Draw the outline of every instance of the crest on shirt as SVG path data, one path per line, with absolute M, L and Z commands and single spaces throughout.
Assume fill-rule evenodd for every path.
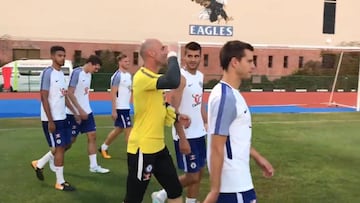
M 61 97 L 63 97 L 67 95 L 67 90 L 65 88 L 61 88 L 60 90 L 61 94 Z
M 85 87 L 84 90 L 84 95 L 87 95 L 89 92 L 89 87 Z
M 201 104 L 202 98 L 202 94 L 192 94 L 192 96 L 194 100 L 192 106 L 192 107 L 196 107 L 197 105 Z

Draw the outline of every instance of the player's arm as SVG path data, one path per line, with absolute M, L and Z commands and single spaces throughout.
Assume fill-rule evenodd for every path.
M 116 103 L 118 95 L 118 89 L 121 79 L 120 74 L 118 71 L 112 79 L 111 82 L 111 88 L 110 92 L 112 105 L 112 119 L 115 121 L 117 118 L 118 117 L 117 112 Z
M 111 95 L 112 109 L 112 116 L 113 120 L 116 120 L 118 115 L 117 114 L 116 102 L 117 98 L 118 90 L 118 86 L 111 86 L 110 95 Z
M 69 103 L 69 106 L 67 106 L 75 115 L 76 113 L 75 109 L 76 111 L 77 109 L 77 113 L 78 111 L 80 115 L 85 114 L 86 114 L 84 110 L 82 108 L 78 102 L 76 97 L 75 96 L 74 91 L 75 93 L 75 87 L 70 87 L 69 85 L 68 90 L 68 96 L 67 94 L 69 101 L 72 103 Z M 72 106 L 76 108 L 73 108 L 73 110 L 70 108 L 68 107 Z
M 206 129 L 207 129 L 207 123 L 208 123 L 207 119 L 207 115 L 206 106 L 207 104 L 204 97 L 205 93 L 204 89 L 203 91 L 202 101 L 201 108 L 201 113 L 204 124 Z
M 174 89 L 178 87 L 180 83 L 180 69 L 175 52 L 172 51 L 168 53 L 168 69 L 166 73 L 158 78 L 157 80 L 156 87 L 158 89 Z
M 79 123 L 81 122 L 81 119 L 79 115 L 77 115 L 76 110 L 71 102 L 70 97 L 69 99 L 68 93 L 65 98 L 65 104 L 68 109 L 72 112 L 74 112 L 74 117 L 76 122 Z
M 174 110 L 180 114 L 182 112 L 179 112 L 179 107 L 182 99 L 183 91 L 185 87 L 186 83 L 186 79 L 182 76 L 181 75 L 180 83 L 179 87 L 171 91 L 171 97 L 170 101 L 171 105 L 176 109 Z M 181 122 L 175 122 L 174 126 L 179 137 L 179 144 L 180 152 L 184 154 L 188 154 L 191 153 L 191 148 L 189 143 L 186 137 L 183 126 Z
M 210 192 L 215 194 L 219 194 L 221 183 L 221 178 L 222 170 L 224 159 L 224 151 L 225 145 L 227 138 L 227 136 L 226 136 L 215 134 L 212 135 L 210 152 L 211 150 L 210 159 L 210 179 L 211 185 Z
M 43 108 L 48 119 L 48 127 L 50 132 L 54 133 L 56 129 L 55 126 L 51 112 L 51 111 L 48 99 L 49 95 L 49 91 L 47 90 L 40 90 L 41 99 L 42 105 L 43 103 Z
M 251 157 L 255 160 L 259 167 L 261 167 L 263 171 L 263 175 L 266 177 L 272 177 L 274 174 L 274 170 L 270 162 L 264 157 L 253 147 L 251 147 L 250 152 Z
M 68 90 L 68 94 L 67 94 L 72 104 L 75 108 L 79 114 L 81 119 L 84 120 L 86 120 L 88 115 L 87 114 L 82 108 L 78 102 L 78 101 L 75 95 L 75 90 L 78 83 L 80 71 L 73 71 L 71 75 Z M 76 114 L 76 111 L 71 111 L 75 114 Z
M 41 78 L 40 91 L 41 103 L 42 101 L 43 109 L 48 119 L 48 128 L 50 132 L 54 133 L 56 129 L 51 112 L 50 105 L 48 100 L 49 96 L 50 83 L 51 79 L 51 71 L 49 71 L 45 70 L 42 74 Z

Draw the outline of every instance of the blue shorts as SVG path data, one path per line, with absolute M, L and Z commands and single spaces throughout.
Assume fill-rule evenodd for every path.
M 117 109 L 117 114 L 118 116 L 114 123 L 115 128 L 116 127 L 123 128 L 128 128 L 132 126 L 130 114 L 130 109 Z
M 42 125 L 45 137 L 46 137 L 49 147 L 60 147 L 58 146 L 64 147 L 71 143 L 71 129 L 68 121 L 65 119 L 66 120 L 62 120 L 54 121 L 56 128 L 56 129 L 55 133 L 50 133 L 48 129 L 48 121 L 42 121 Z
M 67 118 L 70 124 L 71 128 L 71 132 L 72 136 L 76 136 L 81 133 L 86 133 L 96 131 L 96 126 L 94 118 L 93 113 L 89 113 L 91 114 L 88 114 L 88 119 L 86 120 L 82 120 L 80 124 L 77 123 L 75 119 L 74 115 L 67 114 Z
M 201 137 L 192 139 L 188 139 L 191 148 L 191 152 L 189 155 L 185 155 L 180 152 L 179 145 L 179 141 L 174 141 L 177 160 L 178 168 L 184 171 L 185 172 L 191 173 L 195 173 L 200 171 L 200 169 L 204 167 L 206 163 L 206 147 L 205 136 Z
M 220 193 L 218 198 L 217 203 L 256 203 L 256 194 L 253 188 L 251 190 L 243 192 L 235 193 Z

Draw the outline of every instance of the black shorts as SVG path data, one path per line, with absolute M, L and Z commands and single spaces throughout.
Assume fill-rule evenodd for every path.
M 124 202 L 127 203 L 141 203 L 147 187 L 152 175 L 153 174 L 164 189 L 167 193 L 169 199 L 174 199 L 180 197 L 182 194 L 182 187 L 179 181 L 177 173 L 173 162 L 169 152 L 166 146 L 164 149 L 156 153 L 150 154 L 143 154 L 138 150 L 136 154 L 127 153 L 128 161 L 127 191 Z

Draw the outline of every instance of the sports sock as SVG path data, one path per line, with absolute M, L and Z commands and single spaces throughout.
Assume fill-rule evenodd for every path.
M 109 146 L 104 143 L 101 145 L 101 150 L 107 150 Z
M 65 182 L 63 174 L 63 171 L 64 167 L 62 166 L 55 166 L 56 182 L 57 184 L 61 184 Z
M 186 199 L 185 203 L 196 203 L 197 199 L 196 201 L 196 198 L 190 198 L 186 197 Z
M 51 151 L 48 152 L 42 157 L 38 160 L 37 165 L 38 168 L 43 168 L 46 163 L 52 158 L 53 158 L 53 153 L 52 155 Z
M 160 190 L 158 194 L 161 199 L 166 200 L 167 198 L 167 194 L 165 190 L 163 189 L 161 190 Z
M 89 155 L 90 164 L 90 168 L 94 168 L 94 167 L 98 166 L 97 159 L 97 158 L 96 154 L 93 154 Z

